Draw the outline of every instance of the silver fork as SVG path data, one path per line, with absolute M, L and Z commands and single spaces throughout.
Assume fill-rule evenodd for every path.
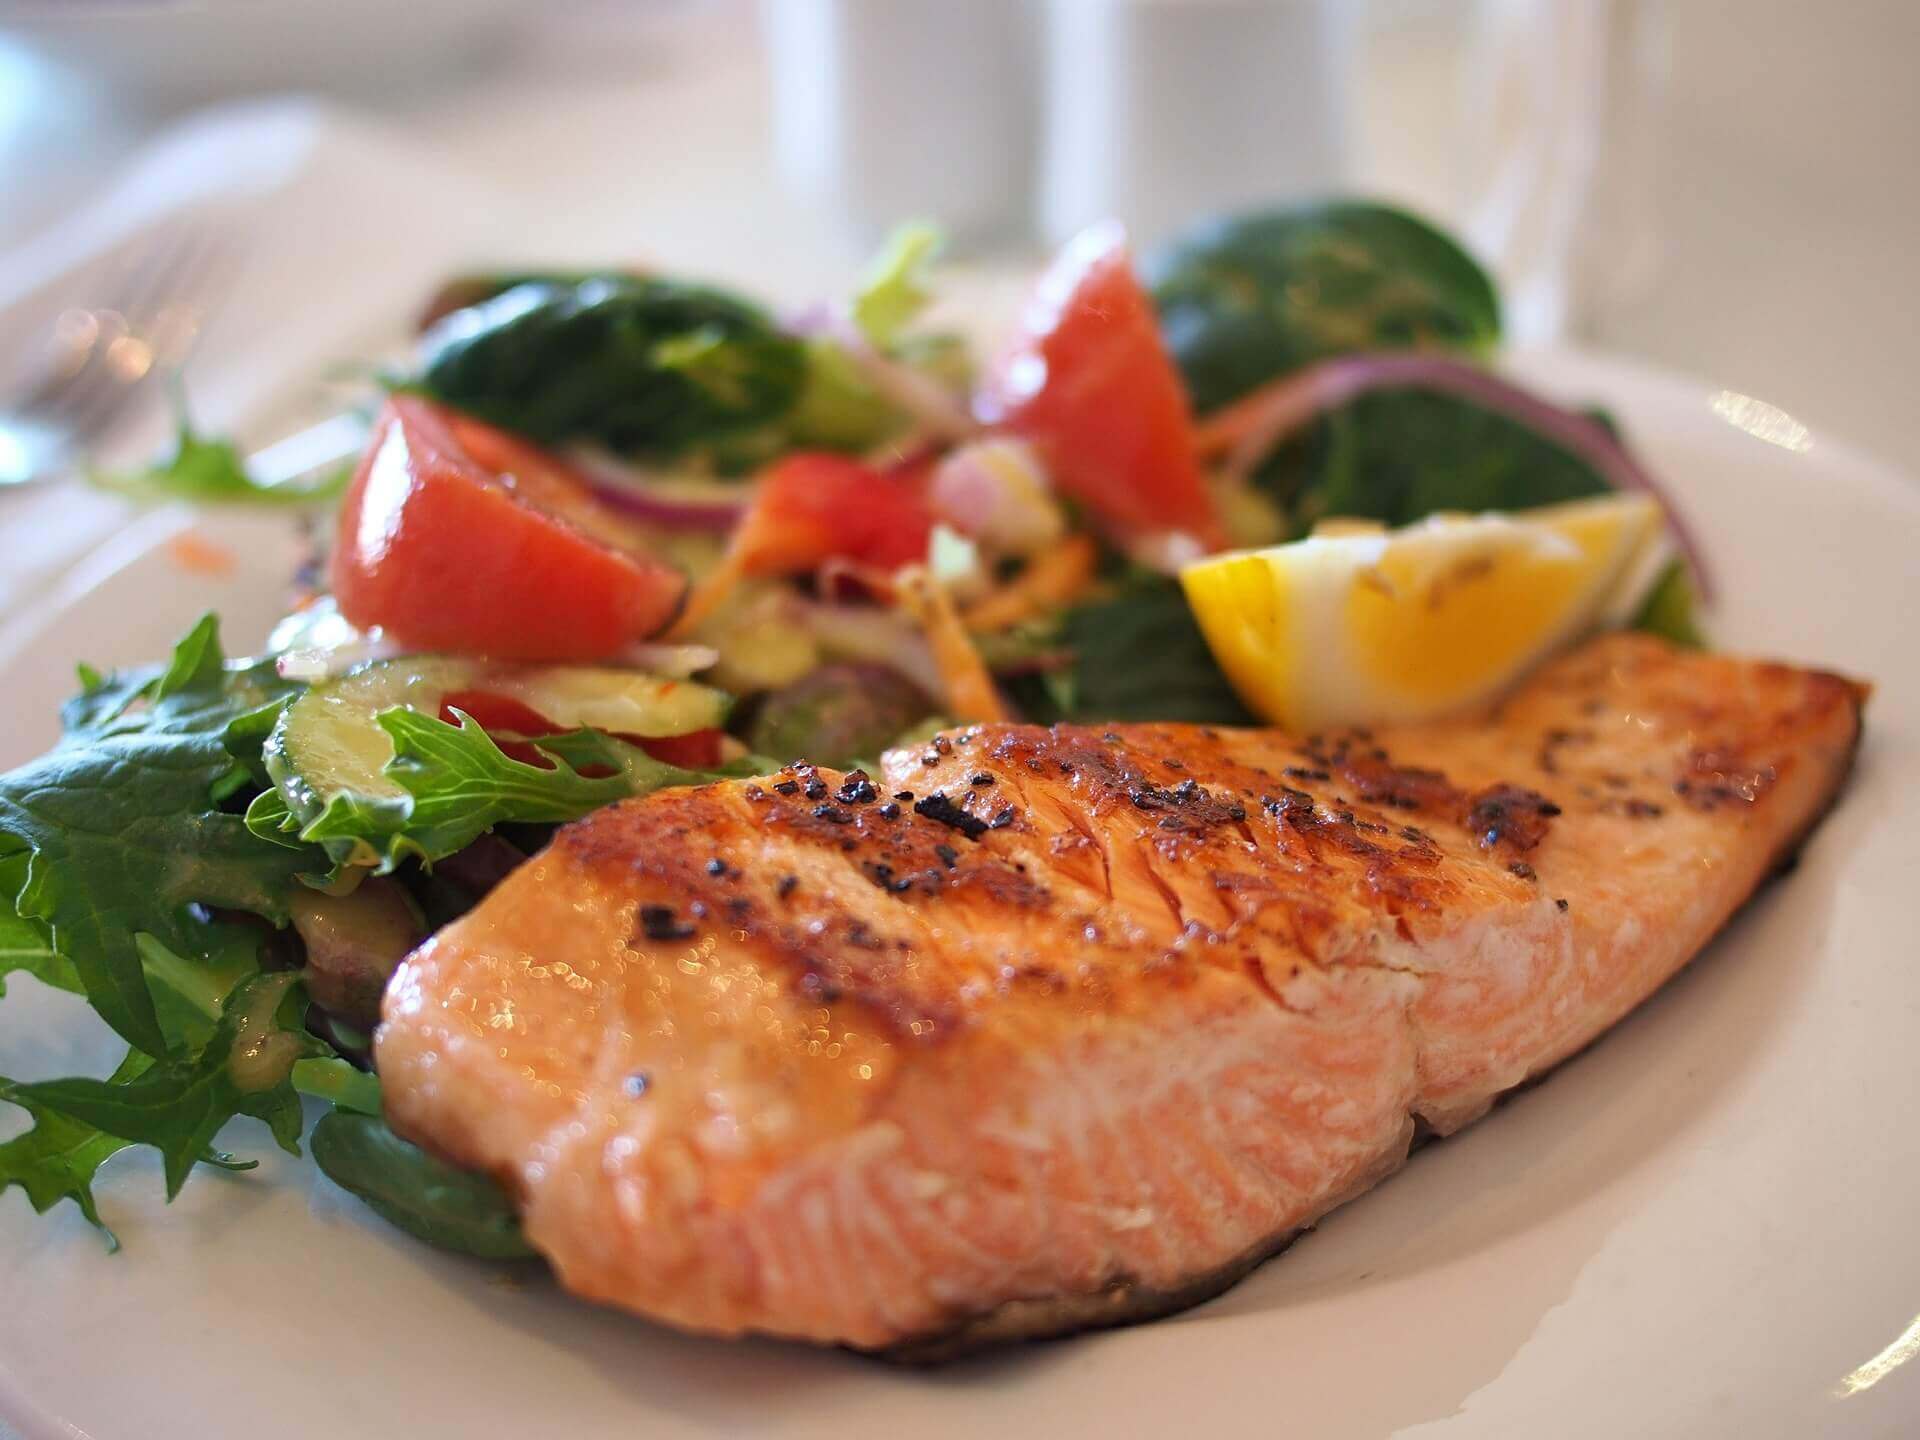
M 67 475 L 141 406 L 156 398 L 155 380 L 184 362 L 204 325 L 220 283 L 220 263 L 227 249 L 220 227 L 206 215 L 189 213 L 164 218 L 121 252 L 103 303 L 64 309 L 45 338 L 44 368 L 22 393 L 0 408 L 0 488 Z

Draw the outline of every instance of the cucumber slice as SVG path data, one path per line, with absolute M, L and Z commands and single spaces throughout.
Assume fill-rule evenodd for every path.
M 556 666 L 513 666 L 449 657 L 418 657 L 375 662 L 311 688 L 283 712 L 264 748 L 265 765 L 290 811 L 304 824 L 316 819 L 342 798 L 371 811 L 392 810 L 395 829 L 404 823 L 410 802 L 407 792 L 384 770 L 393 757 L 391 738 L 378 722 L 379 714 L 399 707 L 436 715 L 447 697 L 476 692 L 515 701 L 535 711 L 562 730 L 589 728 L 645 738 L 673 737 L 720 726 L 726 719 L 730 699 L 722 692 L 694 682 L 601 668 Z M 334 857 L 348 863 L 376 863 L 363 844 Z

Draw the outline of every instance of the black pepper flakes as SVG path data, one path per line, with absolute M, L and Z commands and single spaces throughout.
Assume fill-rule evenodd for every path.
M 789 897 L 795 890 L 799 884 L 797 876 L 790 874 L 781 877 L 776 884 L 776 895 L 782 899 Z
M 631 1098 L 641 1098 L 647 1093 L 650 1086 L 650 1077 L 646 1071 L 636 1071 L 627 1076 L 623 1082 L 624 1093 Z
M 1564 898 L 1556 898 L 1555 903 L 1558 910 L 1565 913 L 1569 908 L 1569 901 Z
M 934 846 L 935 853 L 949 870 L 956 867 L 958 862 L 958 851 L 950 845 L 943 843 Z
M 878 807 L 876 813 L 885 820 L 896 820 L 902 812 L 899 804 L 893 801 L 887 801 Z
M 823 799 L 828 794 L 828 788 L 823 780 L 819 778 L 817 774 L 808 775 L 803 787 L 803 792 L 806 798 L 817 801 Z
M 979 787 L 992 786 L 995 782 L 995 778 L 991 773 L 982 771 L 972 775 L 969 782 L 972 786 Z
M 865 771 L 857 769 L 848 773 L 836 794 L 835 798 L 843 804 L 866 804 L 877 798 L 877 791 Z
M 778 793 L 790 796 L 798 793 L 800 787 L 798 782 L 789 779 L 776 782 L 772 788 Z
M 757 802 L 764 801 L 766 797 L 766 791 L 760 786 L 756 784 L 748 784 L 743 792 L 745 798 L 751 802 Z
M 1537 873 L 1531 865 L 1522 861 L 1511 862 L 1507 867 L 1510 873 L 1523 880 L 1532 881 L 1538 880 Z
M 725 860 L 717 856 L 708 861 L 705 868 L 708 875 L 716 877 L 723 877 L 727 875 L 730 868 Z
M 649 939 L 659 941 L 669 941 L 691 938 L 696 932 L 695 927 L 680 921 L 674 908 L 667 905 L 654 904 L 641 906 L 638 913 L 642 934 Z
M 986 822 L 962 809 L 940 791 L 916 801 L 914 807 L 915 813 L 960 832 L 969 839 L 976 840 L 990 828 Z
M 863 868 L 870 879 L 882 889 L 895 894 L 905 893 L 912 888 L 913 882 L 912 878 L 897 875 L 892 866 L 884 862 L 871 862 Z
M 830 823 L 844 825 L 852 822 L 854 817 L 850 811 L 830 803 L 822 803 L 814 807 L 811 813 L 816 818 L 825 820 Z
M 1001 810 L 994 815 L 989 823 L 988 828 L 995 830 L 1007 828 L 1017 819 L 1017 811 L 1010 806 Z
M 902 802 L 909 802 L 913 801 L 915 797 L 914 792 L 905 789 L 894 792 L 893 799 Z

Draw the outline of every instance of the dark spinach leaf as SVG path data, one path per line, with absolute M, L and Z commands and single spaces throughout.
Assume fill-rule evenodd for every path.
M 1226 680 L 1198 628 L 1179 584 L 1166 576 L 1144 575 L 1128 579 L 1114 594 L 1068 609 L 1038 645 L 1070 657 L 1064 667 L 1016 677 L 1007 685 L 1025 717 L 1038 722 L 1173 721 L 1228 724 L 1255 723 Z
M 1331 202 L 1206 220 L 1147 258 L 1145 270 L 1161 315 L 1162 332 L 1201 413 L 1227 403 L 1270 379 L 1327 356 L 1364 350 L 1427 347 L 1476 352 L 1491 348 L 1501 334 L 1498 300 L 1489 277 L 1453 240 L 1414 216 L 1385 206 L 1355 202 Z
M 317 1123 L 308 1141 L 315 1161 L 331 1180 L 360 1198 L 381 1217 L 434 1247 L 490 1259 L 527 1258 L 535 1254 L 522 1236 L 516 1214 L 503 1191 L 491 1178 L 452 1167 L 395 1135 L 379 1116 L 335 1109 Z
M 1325 515 L 1375 519 L 1397 527 L 1439 511 L 1519 510 L 1605 493 L 1609 486 L 1586 462 L 1522 425 L 1461 398 L 1432 391 L 1384 390 L 1370 393 L 1329 414 L 1269 458 L 1254 478 L 1287 508 L 1294 533 L 1304 533 Z
M 606 273 L 581 279 L 532 279 L 441 318 L 421 337 L 420 389 L 458 408 L 544 443 L 593 442 L 620 454 L 664 460 L 704 446 L 723 458 L 754 450 L 754 433 L 777 422 L 796 403 L 806 379 L 808 361 L 801 341 L 780 332 L 760 309 L 723 291 L 669 280 Z

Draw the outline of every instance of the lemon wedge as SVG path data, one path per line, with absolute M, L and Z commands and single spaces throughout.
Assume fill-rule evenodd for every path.
M 1184 568 L 1181 577 L 1191 608 L 1213 653 L 1244 702 L 1263 719 L 1298 731 L 1429 718 L 1489 703 L 1539 661 L 1588 630 L 1628 615 L 1657 567 L 1650 563 L 1664 546 L 1662 510 L 1648 495 L 1613 495 L 1517 513 L 1440 514 L 1395 531 L 1370 522 L 1329 521 L 1305 539 L 1280 546 L 1213 556 Z

